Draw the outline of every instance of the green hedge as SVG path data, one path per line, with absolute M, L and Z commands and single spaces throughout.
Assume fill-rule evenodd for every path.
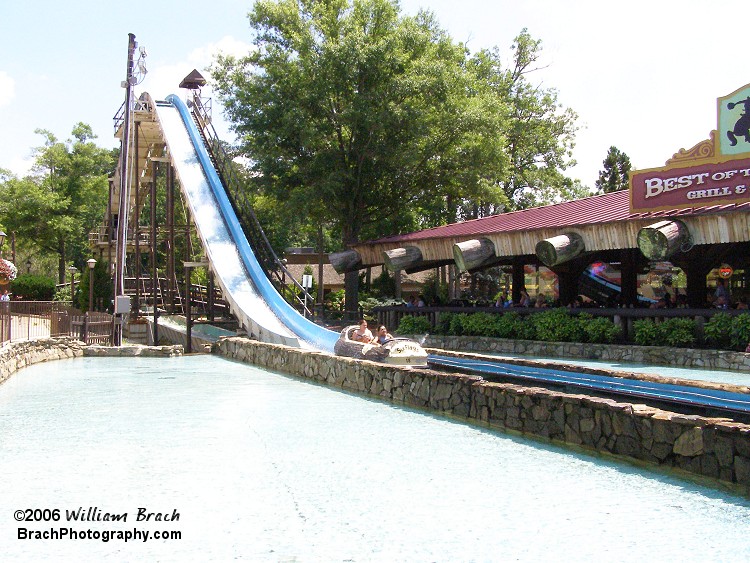
M 561 342 L 614 343 L 622 340 L 621 327 L 605 317 L 594 317 L 586 311 L 573 316 L 565 307 L 522 316 L 514 311 L 495 314 L 485 312 L 471 313 L 441 313 L 438 325 L 432 328 L 426 316 L 403 316 L 396 332 L 403 334 L 420 334 L 432 332 L 437 334 L 459 336 L 475 336 Z M 636 320 L 633 324 L 635 343 L 639 345 L 683 347 L 708 346 L 718 349 L 728 349 L 744 351 L 750 340 L 750 312 L 732 316 L 725 313 L 717 313 L 704 325 L 704 338 L 699 340 L 696 322 L 688 318 L 672 318 L 657 322 L 651 319 Z
M 424 316 L 413 316 L 409 315 L 402 318 L 396 331 L 399 334 L 407 334 L 411 335 L 426 334 L 432 332 L 432 328 L 430 320 Z
M 35 275 L 25 274 L 27 275 L 20 275 L 10 283 L 10 291 L 13 295 L 14 299 L 22 299 L 26 301 L 51 301 L 55 294 L 55 282 L 53 278 Z
M 704 326 L 704 331 L 706 343 L 716 348 L 723 349 L 730 349 L 744 351 L 750 340 L 750 314 L 744 313 L 733 317 L 723 312 L 714 315 Z
M 429 332 L 446 335 L 455 335 L 478 336 L 532 340 L 574 342 L 613 343 L 621 338 L 621 328 L 606 318 L 593 318 L 590 314 L 570 315 L 565 308 L 547 310 L 530 316 L 522 316 L 513 311 L 506 312 L 500 315 L 483 312 L 473 313 L 442 313 L 437 327 L 430 327 L 427 317 L 403 316 L 396 332 L 402 334 L 418 334 Z M 420 330 L 412 330 L 413 322 L 420 322 Z

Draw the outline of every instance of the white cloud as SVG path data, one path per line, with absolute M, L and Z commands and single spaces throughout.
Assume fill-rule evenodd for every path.
M 15 80 L 4 71 L 0 71 L 0 107 L 8 105 L 15 95 Z
M 244 56 L 252 49 L 251 45 L 235 39 L 230 36 L 226 36 L 217 42 L 205 45 L 192 50 L 183 60 L 150 68 L 148 58 L 146 62 L 148 71 L 145 81 L 140 85 L 141 90 L 148 91 L 155 99 L 161 99 L 172 93 L 177 93 L 179 89 L 178 84 L 194 69 L 198 70 L 207 80 L 211 80 L 207 70 L 213 61 L 216 54 L 221 53 L 227 55 Z M 206 93 L 210 96 L 210 86 Z
M 161 65 L 150 68 L 148 58 L 146 62 L 148 72 L 144 80 L 137 88 L 137 95 L 146 90 L 156 100 L 163 100 L 170 94 L 175 94 L 184 97 L 185 92 L 180 90 L 179 83 L 194 69 L 198 70 L 210 83 L 210 76 L 207 69 L 212 63 L 219 52 L 225 55 L 243 56 L 248 54 L 253 47 L 249 44 L 235 39 L 230 36 L 226 36 L 217 42 L 208 44 L 194 49 L 182 60 Z M 218 100 L 213 101 L 213 119 L 217 132 L 222 140 L 231 142 L 233 136 L 229 131 L 228 124 L 224 122 Z M 202 91 L 202 96 L 213 97 L 213 93 L 209 83 Z

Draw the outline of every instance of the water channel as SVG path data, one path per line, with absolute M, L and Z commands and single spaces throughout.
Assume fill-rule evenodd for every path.
M 750 558 L 750 500 L 688 480 L 361 397 L 208 355 L 166 359 L 136 358 L 85 358 L 38 364 L 20 371 L 0 387 L 0 546 L 4 561 L 135 561 L 448 561 L 740 561 Z M 99 531 L 180 531 L 180 540 L 17 539 L 20 527 L 40 531 L 58 528 Z M 59 522 L 15 522 L 15 510 L 60 509 Z M 126 522 L 68 521 L 68 510 L 92 514 L 127 514 Z M 139 509 L 170 516 L 179 512 L 179 521 L 136 521 Z

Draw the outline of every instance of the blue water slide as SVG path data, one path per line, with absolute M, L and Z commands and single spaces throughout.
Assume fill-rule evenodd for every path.
M 281 324 L 298 340 L 300 346 L 332 353 L 338 334 L 310 321 L 294 309 L 277 291 L 265 274 L 253 252 L 206 149 L 202 138 L 185 103 L 175 95 L 169 95 L 166 100 L 168 104 L 159 104 L 157 108 L 163 131 L 170 152 L 174 152 L 172 146 L 179 147 L 181 131 L 170 123 L 170 107 L 177 111 L 192 146 L 193 155 L 188 153 L 175 165 L 184 192 L 193 211 L 195 224 L 203 241 L 209 262 L 217 277 L 217 281 L 228 298 L 235 314 L 241 313 L 238 317 L 250 319 L 251 329 L 259 339 L 290 344 L 295 340 L 283 332 L 267 314 L 266 305 Z M 251 296 L 250 305 L 243 305 L 242 295 L 237 295 L 236 284 L 227 276 L 222 276 L 222 270 L 236 266 L 236 259 L 231 256 L 238 256 L 248 280 L 239 291 L 258 293 Z M 190 189 L 190 184 L 207 181 L 213 201 L 206 201 L 208 193 Z M 203 179 L 193 173 L 192 167 L 200 167 Z M 233 248 L 229 258 L 225 258 L 227 244 Z M 222 227 L 226 229 L 228 237 L 223 235 Z M 217 218 L 224 224 L 217 226 Z M 271 326 L 270 330 L 264 330 L 264 326 Z M 280 333 L 281 339 L 273 338 Z

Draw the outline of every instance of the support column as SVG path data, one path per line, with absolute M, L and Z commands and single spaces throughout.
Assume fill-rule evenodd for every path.
M 711 266 L 701 261 L 683 265 L 682 267 L 685 272 L 687 281 L 687 294 L 688 306 L 692 308 L 703 308 L 706 306 L 707 286 L 706 278 L 711 269 Z
M 156 203 L 157 181 L 159 170 L 159 163 L 155 161 L 153 164 L 153 176 L 150 188 L 150 210 L 151 232 L 151 263 L 152 267 L 151 286 L 152 303 L 153 325 L 153 345 L 158 345 L 158 318 L 157 295 L 158 279 L 157 256 L 157 236 L 156 213 Z
M 514 304 L 520 301 L 520 294 L 521 290 L 525 290 L 525 277 L 524 273 L 525 259 L 517 257 L 513 259 L 512 270 L 512 300 Z
M 176 308 L 175 299 L 178 288 L 176 286 L 175 243 L 175 232 L 174 215 L 175 197 L 174 170 L 172 164 L 168 163 L 166 171 L 166 204 L 167 250 L 167 266 L 166 270 L 167 282 L 167 290 L 169 298 L 169 311 L 174 314 Z
M 630 307 L 637 307 L 637 280 L 639 271 L 642 264 L 642 255 L 638 249 L 621 249 L 621 301 L 623 306 Z

